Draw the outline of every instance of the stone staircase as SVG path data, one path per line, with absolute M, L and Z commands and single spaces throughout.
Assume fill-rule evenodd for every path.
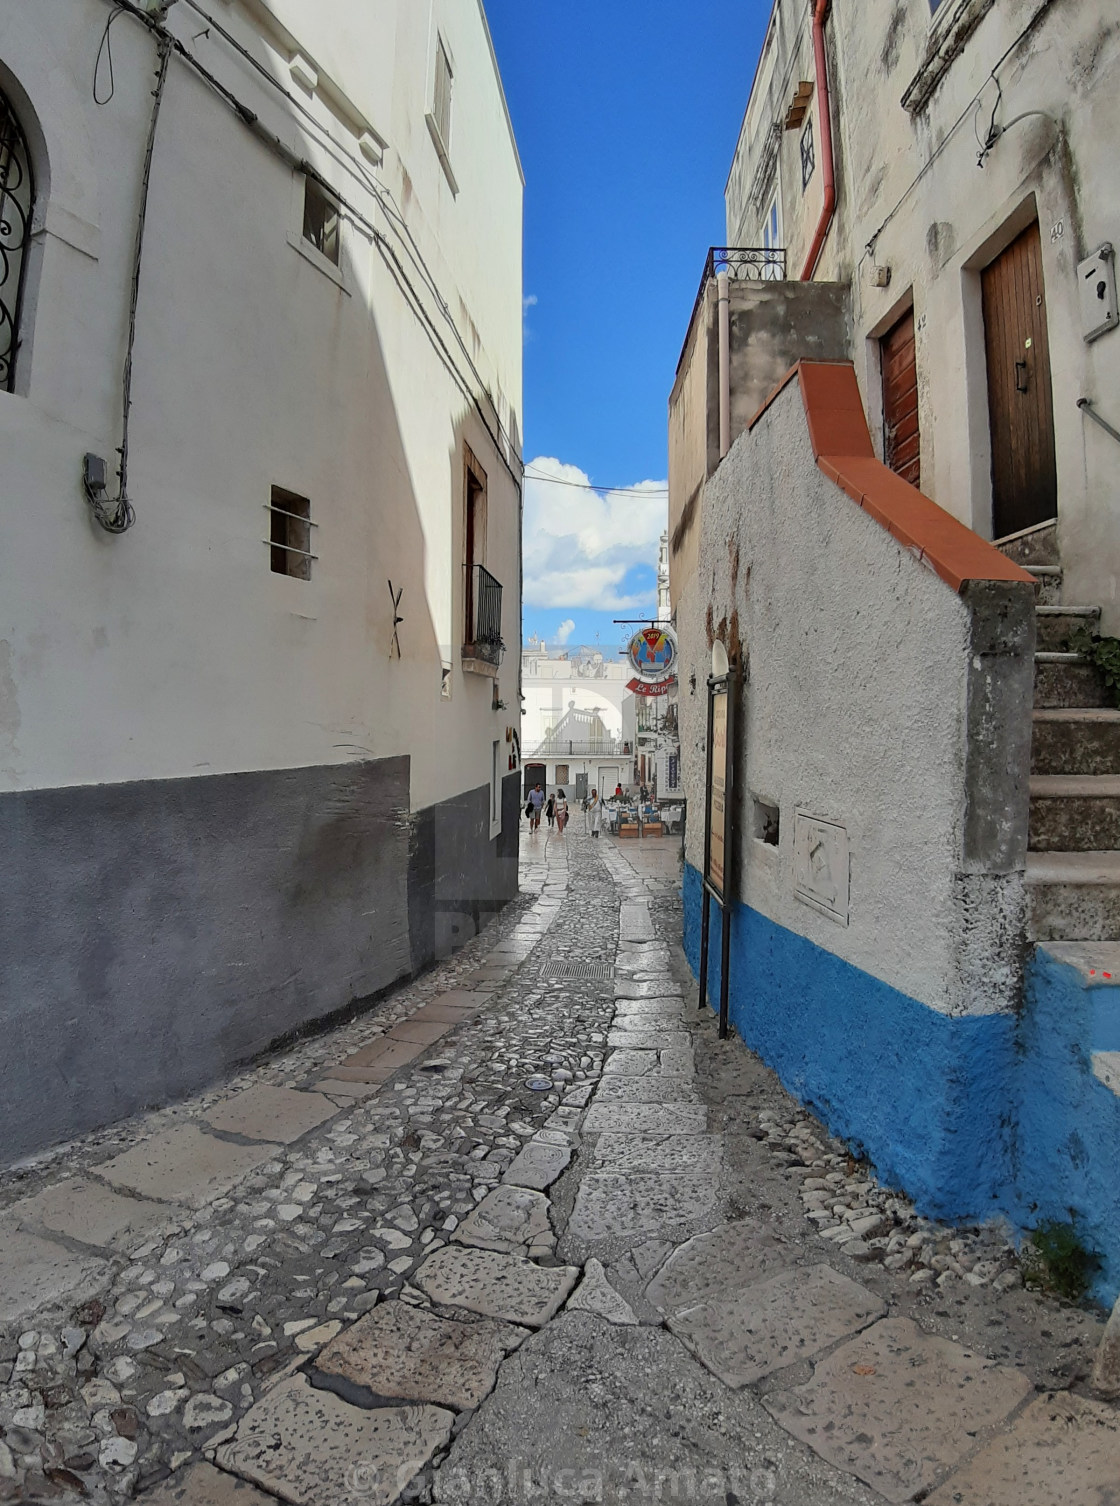
M 1062 598 L 1062 576 L 1055 525 L 1051 524 L 1000 544 L 1001 550 L 1039 580 L 1027 878 L 1033 938 L 1038 941 L 1120 942 L 1120 712 L 1109 704 L 1099 672 L 1079 655 L 1068 650 L 1069 635 L 1079 627 L 1094 627 L 1100 617 L 1100 607 L 1067 604 Z

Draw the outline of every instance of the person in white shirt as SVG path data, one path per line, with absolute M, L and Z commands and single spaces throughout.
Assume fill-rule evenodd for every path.
M 587 813 L 589 830 L 592 837 L 599 838 L 602 822 L 602 803 L 598 797 L 597 790 L 593 788 L 591 792 Z
M 562 834 L 567 823 L 568 817 L 568 803 L 562 788 L 556 792 L 555 801 L 555 811 L 558 834 Z

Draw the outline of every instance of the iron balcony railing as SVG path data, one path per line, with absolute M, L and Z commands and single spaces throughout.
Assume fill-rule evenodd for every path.
M 505 647 L 501 634 L 503 586 L 481 565 L 467 566 L 465 655 L 496 665 L 500 663 Z
M 616 739 L 570 739 L 549 737 L 536 746 L 529 756 L 533 758 L 574 756 L 579 757 L 618 757 L 630 755 L 632 750 L 630 742 Z
M 786 253 L 784 248 L 748 248 L 710 247 L 689 324 L 690 330 L 703 299 L 708 283 L 721 273 L 726 273 L 732 281 L 759 281 L 786 280 Z

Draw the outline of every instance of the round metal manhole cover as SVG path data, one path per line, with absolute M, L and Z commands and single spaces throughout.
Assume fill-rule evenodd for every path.
M 535 1092 L 547 1091 L 551 1089 L 553 1085 L 551 1079 L 539 1075 L 535 1075 L 526 1080 L 526 1087 Z

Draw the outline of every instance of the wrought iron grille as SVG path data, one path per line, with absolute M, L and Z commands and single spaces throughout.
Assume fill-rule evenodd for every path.
M 690 328 L 702 301 L 708 282 L 720 273 L 725 271 L 731 280 L 755 281 L 784 280 L 786 273 L 786 254 L 784 248 L 774 247 L 732 248 L 724 247 L 712 247 L 709 251 L 690 321 Z
M 502 586 L 482 565 L 467 566 L 467 639 L 463 650 L 472 657 L 485 660 L 495 665 L 499 663 L 505 647 L 501 634 L 502 606 Z
M 34 179 L 26 139 L 13 109 L 5 94 L 0 89 L 0 390 L 12 391 L 20 336 L 20 322 L 27 249 L 30 239 L 34 201 Z

